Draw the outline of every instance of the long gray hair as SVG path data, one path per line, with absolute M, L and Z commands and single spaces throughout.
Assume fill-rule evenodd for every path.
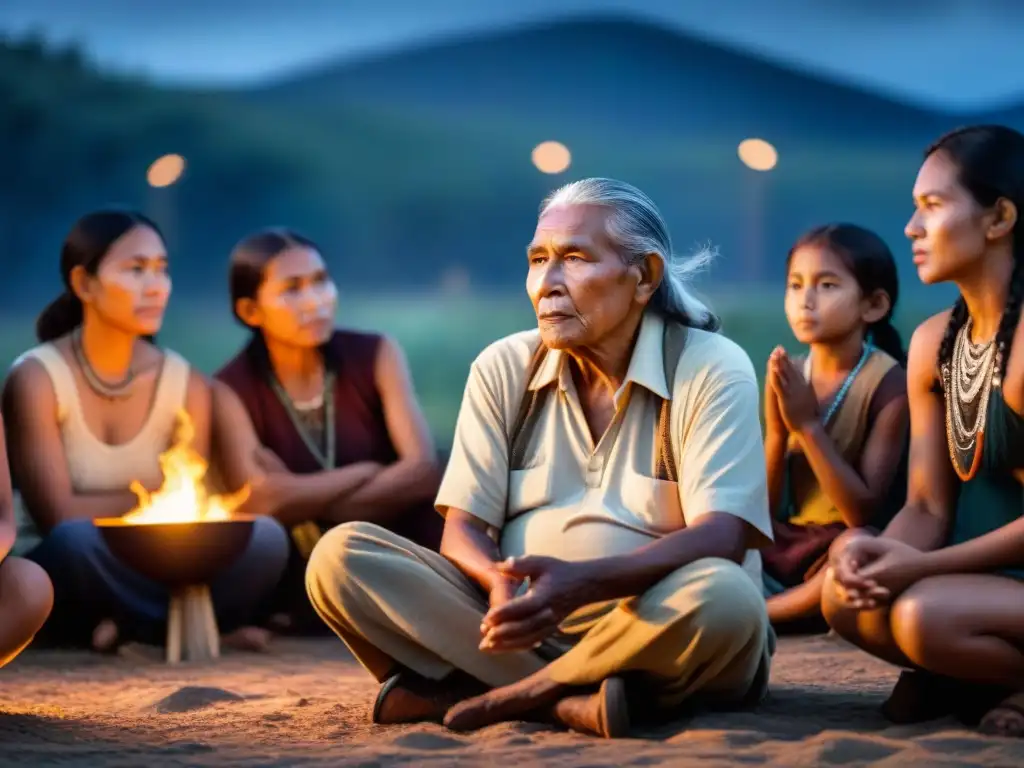
M 650 253 L 656 255 L 664 263 L 664 276 L 651 300 L 651 307 L 666 317 L 692 327 L 713 331 L 720 329 L 720 318 L 690 292 L 688 285 L 693 275 L 707 267 L 716 255 L 715 249 L 705 248 L 690 257 L 680 258 L 673 253 L 671 240 L 666 223 L 654 202 L 640 190 L 625 182 L 604 178 L 588 178 L 565 185 L 551 193 L 540 205 L 540 216 L 553 207 L 568 205 L 593 205 L 609 209 L 606 232 L 626 264 L 641 264 Z

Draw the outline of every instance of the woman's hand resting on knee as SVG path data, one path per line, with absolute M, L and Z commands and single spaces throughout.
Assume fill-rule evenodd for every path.
M 846 603 L 852 608 L 860 610 L 870 610 L 888 604 L 909 587 L 927 575 L 925 553 L 893 538 L 874 536 L 862 530 L 856 529 L 845 534 L 836 541 L 830 551 L 830 564 L 835 580 Z

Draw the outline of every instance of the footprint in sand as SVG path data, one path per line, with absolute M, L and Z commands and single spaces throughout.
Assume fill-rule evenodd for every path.
M 406 734 L 395 738 L 392 743 L 396 746 L 404 748 L 428 751 L 437 751 L 461 748 L 465 746 L 466 742 L 460 740 L 426 732 L 420 732 Z
M 890 757 L 901 751 L 902 747 L 866 738 L 852 738 L 840 736 L 821 740 L 816 745 L 810 745 L 806 756 L 810 757 L 810 751 L 816 751 L 815 759 L 819 765 L 867 764 Z
M 218 703 L 243 701 L 244 697 L 223 689 L 212 687 L 186 686 L 165 697 L 154 704 L 153 709 L 160 714 L 181 713 L 201 709 Z
M 283 722 L 292 720 L 293 716 L 290 714 L 282 712 L 276 712 L 274 713 L 270 713 L 263 715 L 262 720 L 269 723 L 278 722 Z

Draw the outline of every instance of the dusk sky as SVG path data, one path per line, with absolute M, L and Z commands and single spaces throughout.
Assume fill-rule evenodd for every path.
M 196 83 L 245 83 L 326 60 L 388 50 L 447 34 L 468 33 L 588 12 L 628 12 L 815 72 L 929 106 L 958 110 L 998 107 L 1024 100 L 1024 3 L 1020 0 L 287 0 L 0 0 L 0 30 L 17 34 L 35 28 L 58 40 L 78 39 L 103 67 L 146 73 L 160 80 Z M 554 67 L 561 52 L 549 52 Z

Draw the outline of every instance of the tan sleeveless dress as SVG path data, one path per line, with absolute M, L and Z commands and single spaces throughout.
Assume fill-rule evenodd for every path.
M 766 585 L 771 595 L 812 578 L 824 564 L 830 545 L 846 528 L 842 514 L 821 487 L 795 436 L 791 435 L 788 446 L 784 492 L 779 509 L 775 510 L 773 522 L 774 542 L 761 551 Z M 873 398 L 883 380 L 899 363 L 883 351 L 875 349 L 853 381 L 834 417 L 826 427 L 826 432 L 845 461 L 854 466 L 858 466 L 871 427 L 870 414 Z M 797 359 L 803 365 L 805 377 L 810 378 L 806 359 Z M 877 512 L 882 519 L 891 514 L 886 507 Z M 894 488 L 902 484 L 896 479 Z
M 111 445 L 98 439 L 89 428 L 82 409 L 76 377 L 66 359 L 53 344 L 47 343 L 27 351 L 15 361 L 14 366 L 30 358 L 41 364 L 51 380 L 57 405 L 56 416 L 59 426 L 72 488 L 79 493 L 120 491 L 127 490 L 133 479 L 151 487 L 159 484 L 162 478 L 157 456 L 168 448 L 175 432 L 178 414 L 185 406 L 190 370 L 189 364 L 175 352 L 166 350 L 147 418 L 138 433 L 128 442 L 118 445 Z M 15 491 L 15 514 L 18 533 L 14 550 L 16 554 L 25 554 L 42 541 L 39 532 L 24 506 L 20 494 Z
M 870 355 L 852 383 L 846 396 L 831 422 L 826 427 L 826 432 L 845 461 L 852 466 L 858 466 L 870 429 L 870 410 L 874 395 L 882 381 L 898 363 L 886 353 L 876 349 Z M 788 448 L 787 467 L 790 494 L 788 522 L 797 525 L 827 525 L 843 522 L 843 517 L 832 501 L 822 490 L 817 478 L 799 447 L 796 436 L 790 436 Z M 809 377 L 809 367 L 804 359 L 804 374 Z

